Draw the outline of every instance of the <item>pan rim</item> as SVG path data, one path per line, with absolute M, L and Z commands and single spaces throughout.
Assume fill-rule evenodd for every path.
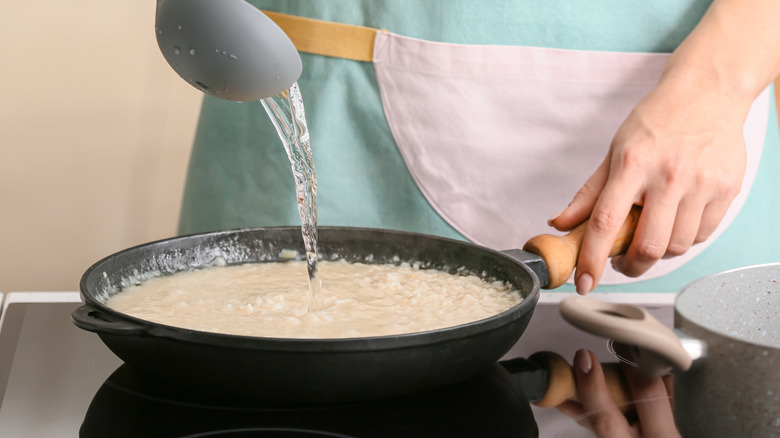
M 233 349 L 303 352 L 326 352 L 330 353 L 403 349 L 436 343 L 450 342 L 501 328 L 514 323 L 523 315 L 533 311 L 540 296 L 540 285 L 537 276 L 528 266 L 501 252 L 464 241 L 412 232 L 375 228 L 336 226 L 318 226 L 318 232 L 334 232 L 357 231 L 390 235 L 416 236 L 428 240 L 437 240 L 445 243 L 470 247 L 503 260 L 524 271 L 531 281 L 530 291 L 518 291 L 525 296 L 520 303 L 500 313 L 479 320 L 444 328 L 408 333 L 377 336 L 338 338 L 284 338 L 251 336 L 204 331 L 184 328 L 147 320 L 115 310 L 99 300 L 89 289 L 88 282 L 92 275 L 100 275 L 101 268 L 111 259 L 157 245 L 178 241 L 183 242 L 189 239 L 218 238 L 246 233 L 283 232 L 300 232 L 300 226 L 280 226 L 276 227 L 248 227 L 183 235 L 155 240 L 130 247 L 102 258 L 90 266 L 83 274 L 80 281 L 80 296 L 84 303 L 121 321 L 126 321 L 144 328 L 144 333 L 150 336 L 176 339 L 180 341 Z M 99 336 L 107 336 L 99 332 Z

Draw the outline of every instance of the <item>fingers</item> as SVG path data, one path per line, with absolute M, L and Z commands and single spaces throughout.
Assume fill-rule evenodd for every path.
M 583 414 L 577 419 L 581 424 L 586 422 L 589 427 L 598 437 L 628 437 L 632 436 L 629 424 L 614 402 L 607 386 L 601 366 L 597 358 L 592 352 L 585 350 L 578 350 L 575 355 L 573 363 L 577 391 L 580 396 Z
M 699 199 L 689 199 L 681 200 L 674 219 L 674 223 L 667 248 L 664 256 L 677 256 L 685 254 L 694 244 L 704 241 L 710 237 L 727 213 L 730 203 L 722 201 L 717 201 L 706 204 Z
M 691 201 L 684 200 L 678 202 L 674 197 L 660 201 L 650 200 L 644 206 L 632 244 L 623 256 L 613 258 L 612 263 L 613 268 L 630 277 L 637 277 L 643 274 L 662 258 L 684 255 L 693 245 L 709 238 L 723 219 L 728 210 L 729 202 L 713 202 L 705 205 L 698 199 Z
M 569 400 L 556 407 L 561 412 L 573 418 L 581 425 L 592 430 L 597 437 L 604 438 L 641 436 L 647 438 L 667 438 L 680 437 L 674 422 L 672 400 L 672 384 L 671 375 L 660 378 L 652 378 L 642 375 L 635 366 L 623 365 L 622 368 L 634 402 L 635 414 L 631 416 L 631 422 L 627 419 L 615 404 L 610 394 L 602 368 L 596 356 L 591 352 L 583 349 L 576 352 L 573 363 L 573 370 L 580 402 Z
M 591 214 L 583 240 L 574 277 L 577 293 L 586 294 L 592 291 L 598 284 L 611 250 L 619 231 L 635 201 L 634 195 L 639 190 L 628 188 L 624 185 L 609 183 L 604 188 Z M 640 222 L 637 229 L 641 226 L 642 216 L 640 216 Z
M 560 230 L 570 230 L 590 218 L 575 272 L 575 283 L 578 293 L 585 294 L 591 291 L 597 285 L 603 271 L 609 252 L 621 226 L 633 203 L 633 195 L 638 189 L 629 192 L 624 185 L 617 185 L 612 182 L 612 187 L 621 187 L 620 191 L 612 189 L 613 196 L 608 196 L 607 182 L 609 181 L 612 156 L 611 151 L 600 166 L 577 193 L 567 208 L 550 220 L 548 224 Z M 620 201 L 628 194 L 630 201 Z M 623 212 L 614 210 L 617 208 L 626 210 Z
M 699 243 L 709 238 L 721 222 L 725 216 L 731 203 L 731 197 L 726 201 L 721 201 L 709 203 L 704 209 L 701 218 L 701 222 L 694 242 Z
M 598 283 L 618 232 L 634 203 L 643 204 L 643 209 L 631 244 L 625 254 L 614 258 L 611 263 L 615 269 L 630 277 L 637 277 L 645 273 L 661 259 L 666 257 L 684 255 L 693 245 L 709 238 L 726 215 L 732 197 L 707 203 L 705 198 L 694 196 L 683 196 L 679 190 L 656 190 L 643 193 L 644 188 L 623 178 L 612 176 L 595 199 L 591 189 L 580 191 L 570 207 L 553 224 L 560 226 L 572 218 L 579 217 L 594 202 L 578 260 L 574 279 L 578 294 L 586 294 L 593 290 Z M 594 175 L 590 181 L 600 181 L 601 177 Z
M 700 202 L 683 200 L 681 202 L 674 221 L 669 242 L 666 251 L 666 255 L 677 256 L 685 254 L 692 245 L 697 242 L 705 205 Z
M 637 416 L 640 420 L 642 436 L 647 437 L 680 437 L 679 433 L 676 428 L 671 401 L 672 397 L 670 393 L 671 379 L 652 378 L 642 375 L 636 367 L 625 364 L 623 368 L 625 377 L 636 405 L 635 405 Z
M 644 273 L 666 254 L 670 243 L 677 210 L 677 202 L 674 198 L 647 199 L 646 200 L 631 244 L 623 257 L 613 260 L 613 266 L 618 270 L 631 277 L 636 277 Z

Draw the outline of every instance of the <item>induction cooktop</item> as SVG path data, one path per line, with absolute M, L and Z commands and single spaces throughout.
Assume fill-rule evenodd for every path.
M 393 399 L 354 403 L 320 405 L 255 403 L 213 399 L 182 391 L 148 379 L 123 363 L 93 334 L 76 328 L 70 321 L 70 313 L 81 303 L 77 292 L 16 292 L 3 294 L 3 304 L 0 316 L 0 437 L 260 437 L 434 437 L 438 436 L 593 437 L 592 433 L 554 409 L 531 406 L 522 388 L 517 385 L 507 370 L 498 363 L 464 382 L 432 391 Z M 529 327 L 504 359 L 527 357 L 538 351 L 552 351 L 571 361 L 575 351 L 583 347 L 594 351 L 603 362 L 618 361 L 607 341 L 580 332 L 561 319 L 556 306 L 569 293 L 543 292 Z M 642 305 L 662 322 L 672 325 L 674 294 L 593 294 L 596 298 Z

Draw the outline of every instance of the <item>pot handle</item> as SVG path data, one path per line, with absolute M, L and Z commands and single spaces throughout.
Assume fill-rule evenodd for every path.
M 538 255 L 544 260 L 547 270 L 548 280 L 546 285 L 541 286 L 546 289 L 554 289 L 564 284 L 570 277 L 575 268 L 587 226 L 588 219 L 565 235 L 561 236 L 549 234 L 544 234 L 533 237 L 525 243 L 523 250 Z M 626 252 L 631 242 L 642 210 L 640 206 L 634 205 L 620 229 L 609 254 L 609 258 Z
M 147 327 L 125 320 L 119 320 L 89 304 L 84 304 L 74 310 L 71 314 L 71 318 L 74 324 L 81 329 L 100 334 L 125 335 L 139 335 L 147 332 Z
M 684 372 L 691 367 L 693 360 L 676 334 L 669 328 L 658 321 L 643 308 L 631 305 L 605 302 L 578 296 L 564 298 L 559 306 L 559 310 L 564 319 L 576 327 L 591 334 L 612 339 L 633 347 L 636 361 L 642 373 L 651 376 L 661 376 L 669 373 L 674 368 Z

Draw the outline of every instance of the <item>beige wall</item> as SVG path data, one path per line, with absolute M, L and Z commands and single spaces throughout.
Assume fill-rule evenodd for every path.
M 175 234 L 184 177 L 202 95 L 175 75 L 157 49 L 154 34 L 154 0 L 21 0 L 0 2 L 0 198 L 0 291 L 25 290 L 77 290 L 79 277 L 89 265 L 105 255 L 135 244 Z

